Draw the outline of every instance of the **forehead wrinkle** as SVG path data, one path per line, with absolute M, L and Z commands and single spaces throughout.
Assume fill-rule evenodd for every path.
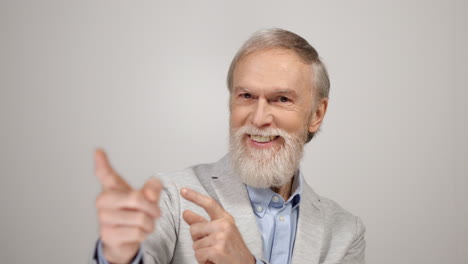
M 251 92 L 250 90 L 244 87 L 240 86 L 236 86 L 235 88 L 234 86 L 234 92 L 243 91 L 247 92 Z
M 258 89 L 259 90 L 260 90 L 269 94 L 291 94 L 296 95 L 298 94 L 296 90 L 288 88 L 273 88 L 273 90 L 269 91 L 269 89 L 261 88 Z M 257 89 L 255 89 L 249 89 L 242 86 L 238 86 L 234 87 L 234 92 L 237 92 L 242 91 L 251 93 L 252 92 Z

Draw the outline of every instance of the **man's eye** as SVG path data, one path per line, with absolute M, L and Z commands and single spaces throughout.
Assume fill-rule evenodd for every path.
M 279 101 L 282 102 L 289 102 L 290 101 L 289 98 L 283 96 L 279 98 Z
M 248 99 L 252 98 L 252 95 L 248 93 L 243 93 L 245 94 L 241 94 L 241 97 Z

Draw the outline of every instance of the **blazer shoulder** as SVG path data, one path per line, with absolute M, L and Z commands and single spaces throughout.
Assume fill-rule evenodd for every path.
M 355 239 L 361 236 L 365 233 L 365 227 L 361 218 L 357 216 L 349 211 L 345 209 L 335 201 L 331 199 L 321 196 L 319 196 L 320 203 L 323 217 L 328 230 L 332 233 L 337 234 L 340 236 L 344 236 Z
M 349 211 L 345 209 L 339 204 L 335 201 L 329 198 L 319 195 L 318 195 L 321 207 L 321 209 L 325 211 L 325 213 L 335 217 L 353 217 L 354 215 Z
M 191 188 L 197 191 L 204 193 L 204 192 L 219 202 L 218 198 L 214 190 L 212 180 L 217 179 L 223 166 L 220 166 L 219 162 L 214 163 L 207 163 L 194 165 L 190 167 L 181 170 L 175 171 L 170 172 L 158 173 L 154 176 L 161 180 L 164 186 L 171 190 L 173 192 L 178 192 L 182 187 L 186 187 Z
M 306 181 L 304 181 L 303 191 L 306 196 L 306 202 L 311 202 L 318 211 L 320 211 L 320 214 L 327 226 L 334 226 L 338 227 L 343 226 L 351 226 L 356 227 L 356 223 L 359 222 L 362 224 L 360 218 L 344 208 L 339 204 L 335 201 L 331 199 L 316 193 Z

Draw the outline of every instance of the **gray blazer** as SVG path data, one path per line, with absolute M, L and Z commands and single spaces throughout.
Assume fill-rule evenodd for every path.
M 157 221 L 155 232 L 149 236 L 143 245 L 145 264 L 168 263 L 197 263 L 194 254 L 189 227 L 182 218 L 183 211 L 189 209 L 209 219 L 204 210 L 180 197 L 179 192 L 182 187 L 188 187 L 212 197 L 228 212 L 233 216 L 246 244 L 257 259 L 262 259 L 262 240 L 246 189 L 231 169 L 228 156 L 213 164 L 201 164 L 179 172 L 157 175 L 164 182 L 164 190 L 161 196 L 160 205 L 162 212 L 162 217 Z M 312 263 L 335 264 L 339 263 L 354 264 L 361 264 L 365 263 L 364 257 L 365 245 L 364 235 L 365 229 L 360 219 L 346 211 L 333 201 L 318 196 L 304 180 L 301 198 L 296 237 L 292 259 L 292 264 Z

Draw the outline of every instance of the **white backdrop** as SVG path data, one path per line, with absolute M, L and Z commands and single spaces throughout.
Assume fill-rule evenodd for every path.
M 134 186 L 140 186 L 152 173 L 179 169 L 198 163 L 217 161 L 227 151 L 228 129 L 228 95 L 225 78 L 231 58 L 246 38 L 259 28 L 280 27 L 294 31 L 309 40 L 327 64 L 332 81 L 330 106 L 322 131 L 309 145 L 302 166 L 308 181 L 318 193 L 333 199 L 362 218 L 367 227 L 367 263 L 396 264 L 468 263 L 468 161 L 467 86 L 468 4 L 463 0 L 325 1 L 184 1 L 1 1 L 0 5 L 0 204 L 1 208 L 0 243 L 0 263 L 84 263 L 97 237 L 97 229 L 94 200 L 100 188 L 93 174 L 92 152 L 98 146 L 107 150 L 114 165 Z

